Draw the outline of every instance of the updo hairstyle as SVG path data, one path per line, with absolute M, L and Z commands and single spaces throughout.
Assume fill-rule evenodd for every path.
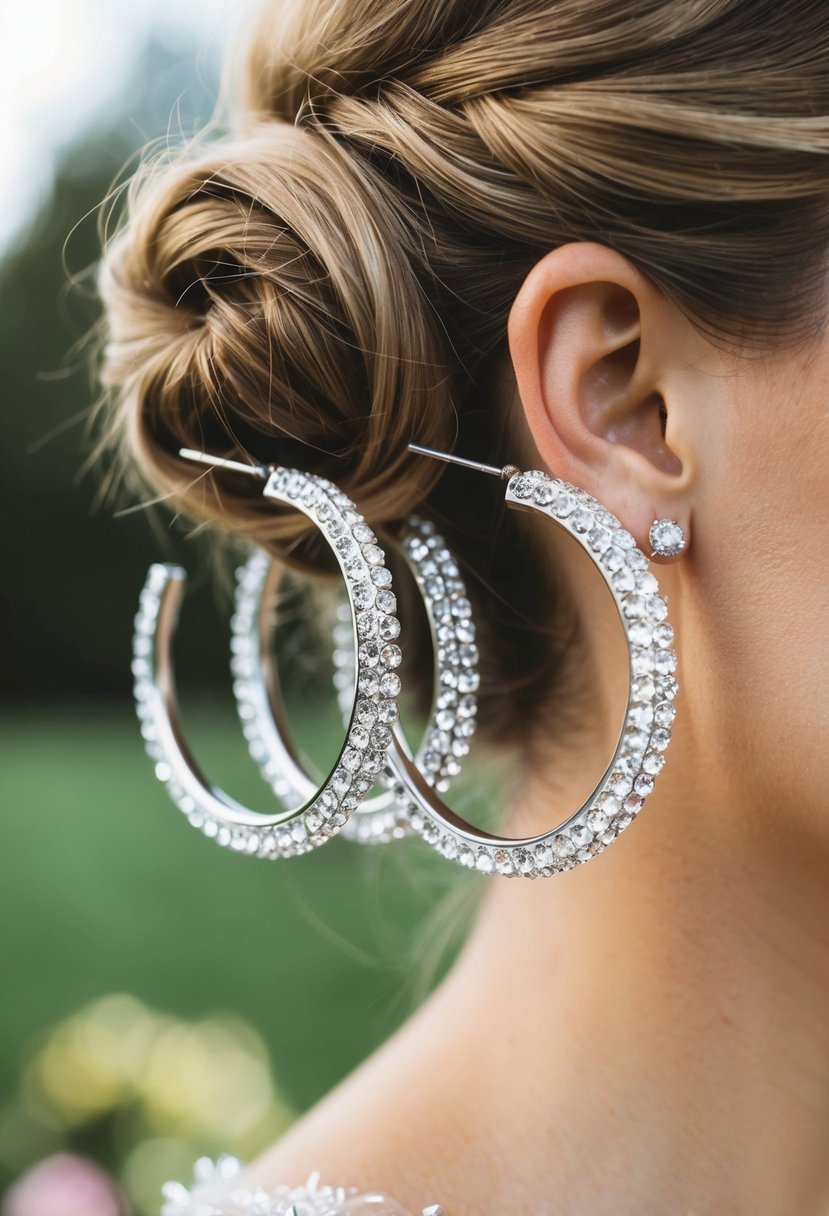
M 127 189 L 121 225 L 104 250 L 99 277 L 107 334 L 101 370 L 106 434 L 129 469 L 186 515 L 294 561 L 316 562 L 315 550 L 302 544 L 307 522 L 262 502 L 260 485 L 234 474 L 204 474 L 176 454 L 180 446 L 322 473 L 353 497 L 372 524 L 393 531 L 413 509 L 433 518 L 456 550 L 475 599 L 482 656 L 481 721 L 492 741 L 531 745 L 542 705 L 564 709 L 579 632 L 578 599 L 546 556 L 531 517 L 502 510 L 499 484 L 412 456 L 405 449 L 412 440 L 497 464 L 519 459 L 508 407 L 512 389 L 506 342 L 509 308 L 530 268 L 549 250 L 568 241 L 599 241 L 626 256 L 708 333 L 718 339 L 761 347 L 805 337 L 823 322 L 829 233 L 829 16 L 824 0 L 367 0 L 269 0 L 229 71 L 221 124 L 175 152 L 149 153 Z M 410 632 L 410 654 L 421 656 L 426 642 Z

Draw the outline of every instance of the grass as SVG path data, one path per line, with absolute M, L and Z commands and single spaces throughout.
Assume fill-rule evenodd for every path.
M 463 875 L 416 841 L 369 850 L 338 839 L 305 857 L 275 863 L 242 857 L 220 849 L 191 830 L 154 779 L 129 710 L 80 709 L 0 718 L 0 787 L 3 810 L 3 848 L 0 854 L 0 956 L 4 977 L 0 1027 L 0 1094 L 13 1088 L 26 1047 L 40 1031 L 102 993 L 129 992 L 157 1009 L 193 1018 L 224 1010 L 243 1016 L 259 1030 L 271 1050 L 280 1089 L 297 1109 L 303 1110 L 372 1050 L 410 1011 L 421 966 L 419 941 L 435 938 L 428 918 Z M 241 798 L 263 808 L 262 787 L 241 747 L 235 722 L 205 705 L 187 716 L 199 756 L 210 757 L 209 773 Z M 306 733 L 319 743 L 331 739 L 332 725 L 306 706 Z

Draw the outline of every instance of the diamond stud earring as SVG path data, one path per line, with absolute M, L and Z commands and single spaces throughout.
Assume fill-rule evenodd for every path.
M 679 557 L 684 551 L 686 547 L 686 538 L 683 529 L 676 520 L 664 518 L 656 520 L 651 524 L 649 532 L 649 540 L 652 547 L 650 559 L 663 560 Z

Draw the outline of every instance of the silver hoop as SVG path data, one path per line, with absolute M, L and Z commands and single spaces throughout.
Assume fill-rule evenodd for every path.
M 325 478 L 283 468 L 257 471 L 268 478 L 262 495 L 300 511 L 316 524 L 334 552 L 343 576 L 352 616 L 353 641 L 357 657 L 354 693 L 346 739 L 326 780 L 299 806 L 268 815 L 251 811 L 206 782 L 189 754 L 178 724 L 171 647 L 186 574 L 179 566 L 152 565 L 148 574 L 135 623 L 133 654 L 136 706 L 147 750 L 156 765 L 156 774 L 191 824 L 223 846 L 265 857 L 292 856 L 322 845 L 342 828 L 386 765 L 392 740 L 390 725 L 397 721 L 400 681 L 395 671 L 383 664 L 367 662 L 367 649 L 381 644 L 392 612 L 391 576 L 375 536 L 349 498 Z M 226 467 L 252 471 L 225 461 Z M 248 661 L 246 655 L 238 655 L 240 665 Z M 193 453 L 192 458 L 217 463 Z
M 431 523 L 413 515 L 399 547 L 423 599 L 435 657 L 435 686 L 426 730 L 413 762 L 429 785 L 444 793 L 459 773 L 476 726 L 478 676 L 474 626 L 466 590 L 457 565 L 444 540 Z M 315 787 L 292 742 L 286 724 L 278 673 L 268 641 L 275 625 L 269 608 L 281 571 L 263 551 L 255 550 L 238 572 L 232 635 L 234 690 L 242 726 L 252 756 L 279 799 L 297 802 L 307 800 Z M 392 749 L 379 780 L 387 789 L 363 800 L 343 828 L 343 834 L 362 843 L 383 843 L 409 835 L 407 778 Z M 355 657 L 350 624 L 338 619 L 334 635 L 335 684 L 344 721 L 348 721 L 352 712 Z M 362 658 L 368 665 L 395 668 L 402 658 L 396 642 L 401 627 L 395 615 L 385 616 L 381 642 L 362 646 Z M 390 615 L 397 611 L 393 592 L 378 593 Z M 403 741 L 407 756 L 412 756 L 408 745 Z M 350 623 L 350 609 L 342 605 Z
M 672 628 L 667 620 L 667 603 L 646 558 L 617 518 L 582 488 L 536 471 L 522 473 L 457 461 L 490 473 L 509 476 L 505 500 L 510 508 L 539 512 L 576 539 L 594 561 L 611 593 L 624 628 L 628 648 L 630 681 L 624 720 L 617 746 L 603 775 L 584 804 L 555 828 L 525 839 L 504 838 L 476 828 L 457 816 L 424 782 L 403 753 L 396 738 L 397 758 L 404 768 L 412 802 L 408 821 L 443 856 L 485 873 L 537 878 L 566 870 L 597 855 L 636 819 L 664 763 L 675 713 L 674 699 L 678 690 Z M 453 458 L 411 445 L 413 450 L 448 461 Z

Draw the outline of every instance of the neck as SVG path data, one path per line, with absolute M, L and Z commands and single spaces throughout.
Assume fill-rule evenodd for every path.
M 812 843 L 786 834 L 787 807 L 760 802 L 752 780 L 742 778 L 707 710 L 711 691 L 689 672 L 666 767 L 639 820 L 598 859 L 549 881 L 491 880 L 473 935 L 447 984 L 446 997 L 459 1003 L 471 1059 L 486 1060 L 486 1102 L 498 1107 L 506 1176 L 513 1183 L 520 1168 L 555 1187 L 568 1214 L 679 1211 L 767 1214 L 818 1212 L 829 1191 L 829 901 L 825 859 Z M 520 821 L 551 824 L 563 817 L 553 809 L 575 804 L 585 782 L 574 773 L 571 804 L 558 768 L 556 787 L 539 780 L 522 797 Z M 498 1011 L 496 1022 L 481 1017 L 481 1009 Z

